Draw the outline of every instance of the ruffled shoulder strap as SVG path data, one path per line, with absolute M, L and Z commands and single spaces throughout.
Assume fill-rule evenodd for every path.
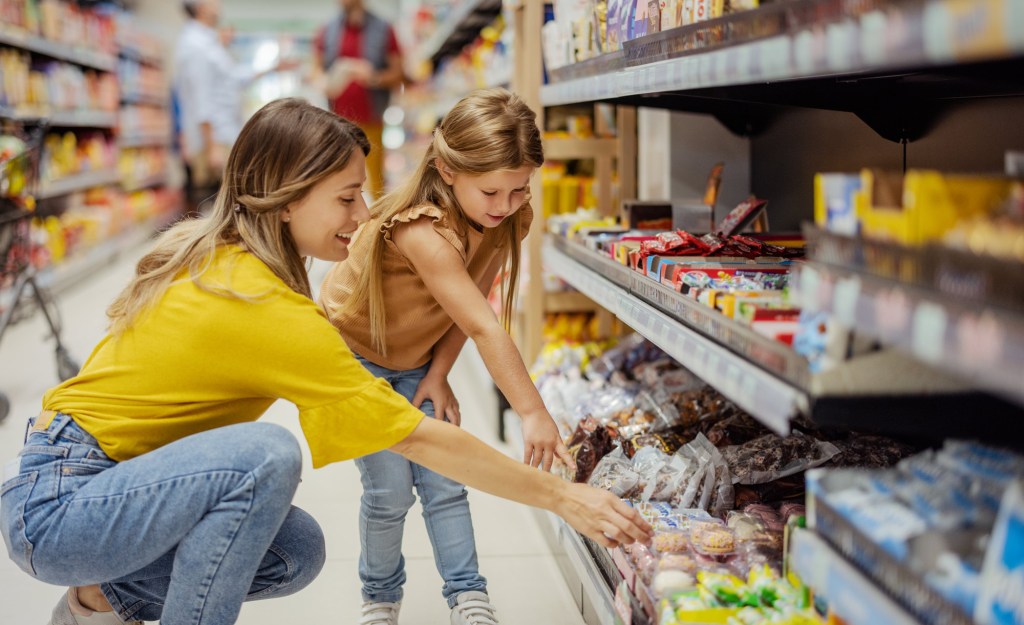
M 447 213 L 437 206 L 430 204 L 424 204 L 417 206 L 411 207 L 396 214 L 381 224 L 380 230 L 388 244 L 393 247 L 393 230 L 401 224 L 411 223 L 416 220 L 423 218 L 431 219 L 433 228 L 458 251 L 464 263 L 466 259 L 465 244 L 458 235 L 450 226 Z

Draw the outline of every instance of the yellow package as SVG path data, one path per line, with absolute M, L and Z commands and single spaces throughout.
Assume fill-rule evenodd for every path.
M 908 245 L 917 245 L 941 239 L 962 221 L 993 214 L 1011 197 L 1014 182 L 1007 178 L 945 174 L 929 170 L 910 170 L 904 176 L 875 170 L 863 170 L 862 175 L 862 191 L 857 196 L 857 210 L 864 234 L 869 237 L 895 241 Z

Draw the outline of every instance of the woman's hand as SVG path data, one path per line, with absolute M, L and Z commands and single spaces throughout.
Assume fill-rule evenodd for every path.
M 545 410 L 544 413 L 522 417 L 522 427 L 524 443 L 524 463 L 534 467 L 542 467 L 544 471 L 549 471 L 556 456 L 575 471 L 575 462 L 561 439 L 558 429 L 550 415 Z
M 651 526 L 643 520 L 639 512 L 609 492 L 581 484 L 565 482 L 566 493 L 556 505 L 553 511 L 567 521 L 571 526 L 603 546 L 613 548 L 623 544 L 638 542 L 649 544 L 653 533 Z
M 453 393 L 446 376 L 433 375 L 428 371 L 427 375 L 422 379 L 411 402 L 414 407 L 419 408 L 425 400 L 431 400 L 433 404 L 436 418 L 460 427 L 461 422 L 461 416 L 458 402 Z

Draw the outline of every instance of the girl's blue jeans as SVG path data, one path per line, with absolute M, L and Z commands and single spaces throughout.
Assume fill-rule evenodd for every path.
M 472 522 L 465 486 L 410 461 L 398 454 L 385 450 L 356 460 L 361 476 L 364 491 L 361 499 L 360 522 L 361 553 L 359 563 L 363 599 L 367 601 L 394 602 L 401 600 L 406 579 L 404 558 L 401 549 L 406 515 L 415 500 L 413 489 L 418 493 L 437 568 L 444 582 L 442 593 L 452 608 L 458 595 L 468 591 L 486 591 L 486 581 L 479 572 Z M 394 390 L 411 401 L 421 381 L 429 369 L 429 364 L 413 370 L 397 371 L 384 368 L 357 356 L 361 363 L 373 374 L 388 381 Z M 427 416 L 434 417 L 434 407 L 428 399 L 419 407 Z
M 308 514 L 290 504 L 300 478 L 301 451 L 290 432 L 273 424 L 243 423 L 194 434 L 119 464 L 106 456 L 95 440 L 67 415 L 58 414 L 44 431 L 31 427 L 19 457 L 8 465 L 0 492 L 0 527 L 9 555 L 21 569 L 41 581 L 64 586 L 98 585 L 122 620 L 160 621 L 164 625 L 229 625 L 236 622 L 243 601 L 289 595 L 310 584 L 326 560 L 322 530 Z

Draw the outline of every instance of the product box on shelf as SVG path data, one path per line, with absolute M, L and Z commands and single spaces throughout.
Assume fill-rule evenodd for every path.
M 1008 488 L 1002 501 L 982 570 L 981 586 L 974 616 L 980 625 L 1021 625 L 1024 621 L 1024 481 L 1017 480 Z
M 871 471 L 857 470 L 809 471 L 807 475 L 808 507 L 813 528 L 891 592 L 927 625 L 967 624 L 978 610 L 985 611 L 985 599 L 992 599 L 993 586 L 985 596 L 982 563 L 1008 558 L 1003 543 L 993 531 L 997 516 L 1014 516 L 1012 484 L 1024 478 L 1024 457 L 1008 451 L 961 441 L 947 441 L 943 448 L 903 460 L 893 469 Z M 1012 545 L 1005 570 L 1019 567 L 1018 545 Z M 1004 593 L 1010 576 L 997 592 Z
M 952 175 L 928 170 L 910 170 L 904 175 L 868 169 L 862 172 L 862 191 L 856 194 L 857 210 L 865 236 L 891 240 L 910 245 L 919 245 L 927 242 L 939 240 L 962 221 L 991 214 L 1009 200 L 1014 188 L 1013 179 L 984 176 Z

